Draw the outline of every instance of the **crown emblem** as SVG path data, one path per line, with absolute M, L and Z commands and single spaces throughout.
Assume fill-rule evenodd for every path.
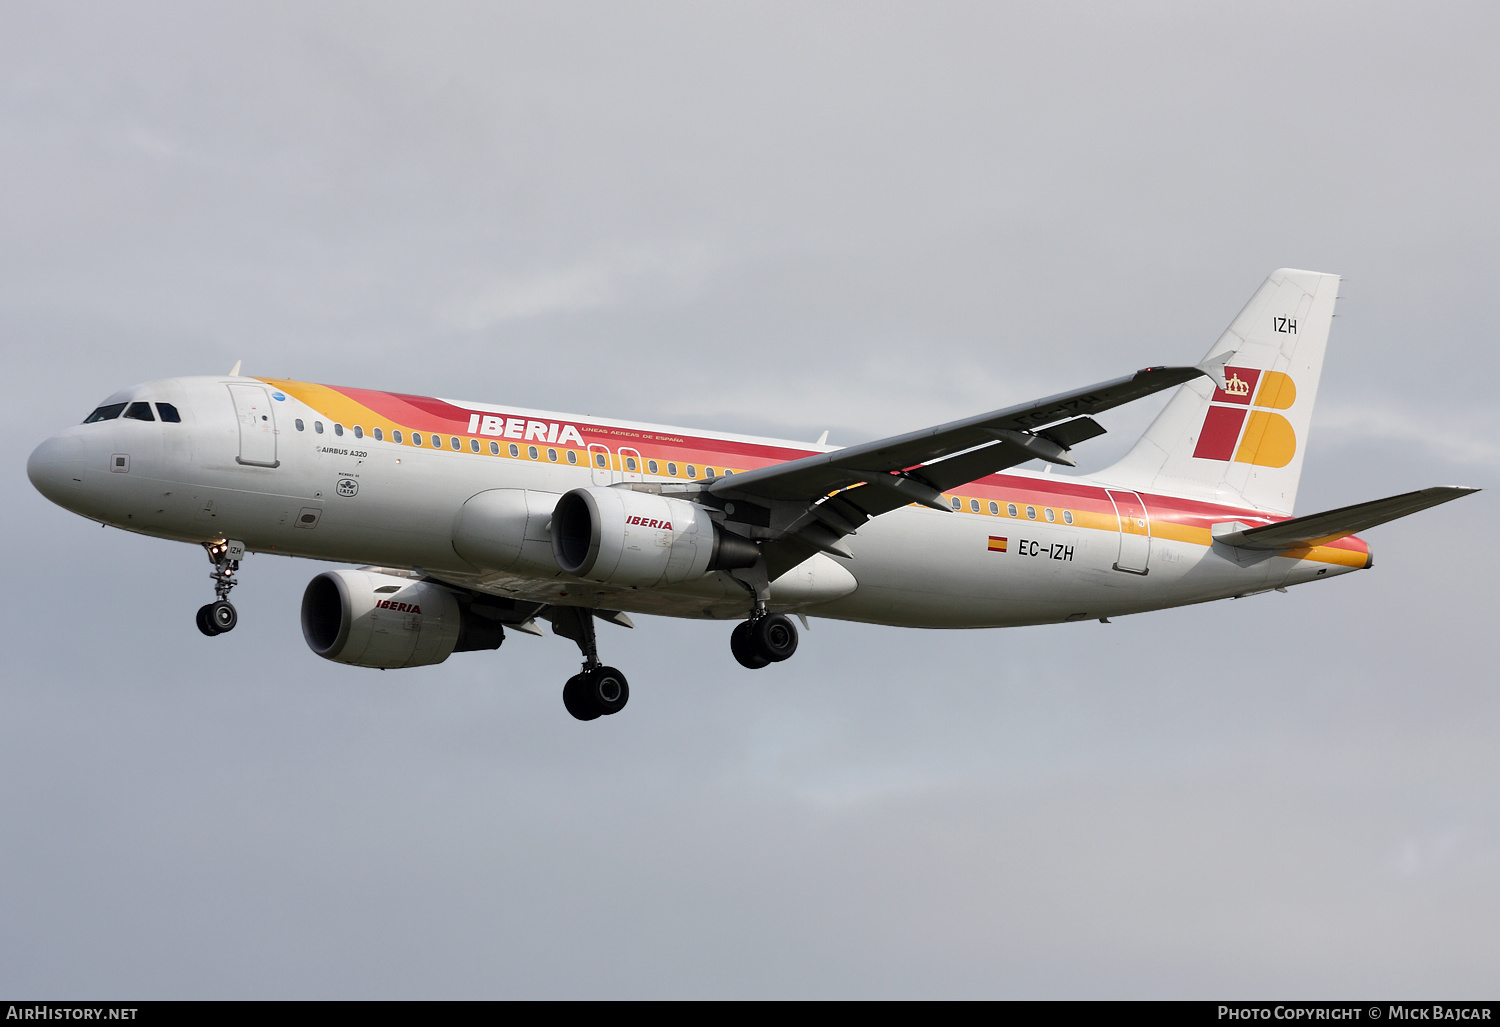
M 1249 394 L 1250 388 L 1249 384 L 1241 378 L 1235 372 L 1226 382 L 1224 392 L 1229 395 L 1236 396 L 1244 396 Z

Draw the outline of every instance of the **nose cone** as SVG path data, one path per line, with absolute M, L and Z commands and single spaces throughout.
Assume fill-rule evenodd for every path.
M 60 435 L 48 439 L 36 448 L 28 459 L 27 468 L 28 477 L 36 489 L 53 502 L 69 507 L 75 504 L 82 485 L 85 452 L 83 442 L 75 437 Z

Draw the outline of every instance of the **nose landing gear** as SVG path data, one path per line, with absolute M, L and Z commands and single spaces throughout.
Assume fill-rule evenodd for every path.
M 210 576 L 213 581 L 217 600 L 200 608 L 196 616 L 197 626 L 203 634 L 212 637 L 232 630 L 237 624 L 237 611 L 227 598 L 230 591 L 237 583 L 233 576 L 238 569 L 244 554 L 244 544 L 231 539 L 203 543 L 206 553 L 215 567 Z
M 772 663 L 784 661 L 794 654 L 798 645 L 798 632 L 789 618 L 782 614 L 770 614 L 760 611 L 758 615 L 738 625 L 731 634 L 730 647 L 735 659 L 747 669 L 760 669 Z

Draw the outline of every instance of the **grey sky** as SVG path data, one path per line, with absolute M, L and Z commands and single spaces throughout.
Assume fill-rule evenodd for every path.
M 1090 625 L 945 634 L 815 622 L 794 661 L 751 675 L 731 661 L 726 626 L 640 618 L 636 632 L 601 628 L 605 657 L 631 675 L 632 705 L 610 722 L 574 723 L 558 698 L 577 653 L 563 640 L 512 636 L 499 653 L 461 654 L 435 668 L 380 674 L 319 661 L 300 640 L 296 604 L 316 565 L 257 555 L 246 563 L 234 635 L 204 640 L 191 616 L 210 596 L 206 560 L 189 548 L 96 527 L 45 502 L 23 476 L 29 449 L 119 387 L 155 377 L 228 370 L 577 411 L 849 443 L 1203 353 L 1271 269 L 1290 265 L 1346 275 L 1299 497 L 1299 513 L 1434 484 L 1497 485 L 1497 30 L 1491 5 L 1272 4 L 874 5 L 127 5 L 0 3 L 0 336 L 13 382 L 4 412 L 5 669 L 0 718 L 0 993 L 68 997 L 947 996 L 1494 996 L 1500 981 L 1500 711 L 1492 668 L 1494 491 L 1370 532 L 1376 570 L 1292 592 Z M 1105 466 L 1150 419 L 1152 404 L 1111 414 L 1084 467 Z

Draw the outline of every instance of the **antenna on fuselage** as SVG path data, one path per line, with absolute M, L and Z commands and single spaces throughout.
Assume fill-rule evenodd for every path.
M 242 361 L 238 359 L 234 364 L 229 373 L 229 376 L 236 377 L 240 376 L 240 373 Z

